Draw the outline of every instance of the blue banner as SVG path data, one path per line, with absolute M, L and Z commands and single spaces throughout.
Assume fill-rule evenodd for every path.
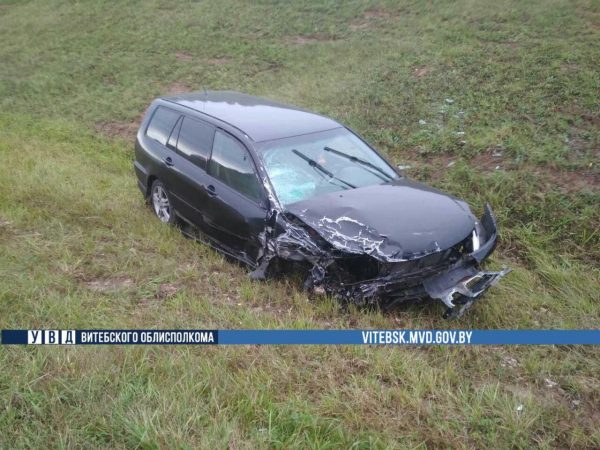
M 58 345 L 100 345 L 105 344 L 128 345 L 137 344 L 186 345 L 190 344 L 209 345 L 218 344 L 218 330 L 213 330 L 1 330 L 2 344 Z
M 2 344 L 59 345 L 147 345 L 151 344 L 170 345 L 357 345 L 596 345 L 600 344 L 600 330 L 1 330 Z

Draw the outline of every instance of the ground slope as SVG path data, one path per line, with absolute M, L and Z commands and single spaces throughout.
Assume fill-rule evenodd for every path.
M 599 290 L 600 225 L 599 161 L 600 151 L 600 8 L 596 2 L 469 2 L 442 3 L 284 2 L 152 2 L 0 2 L 0 328 L 597 328 L 600 321 Z M 9 447 L 303 447 L 600 447 L 600 351 L 587 347 L 382 348 L 353 347 L 156 348 L 0 348 L 0 448 Z M 294 103 L 332 116 L 354 127 L 398 163 L 412 166 L 406 173 L 467 199 L 477 212 L 489 200 L 498 216 L 502 241 L 490 265 L 515 270 L 463 319 L 447 323 L 438 304 L 412 305 L 387 315 L 361 311 L 341 311 L 331 300 L 309 300 L 294 279 L 253 284 L 243 269 L 158 223 L 141 200 L 132 171 L 132 134 L 145 107 L 155 95 L 204 88 L 241 90 Z

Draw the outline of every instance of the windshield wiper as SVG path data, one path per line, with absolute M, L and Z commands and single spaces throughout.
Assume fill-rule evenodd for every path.
M 334 179 L 348 186 L 354 190 L 356 186 L 344 180 L 337 177 L 331 172 L 325 168 L 320 164 L 306 155 L 295 149 L 291 151 L 303 159 L 312 167 L 316 168 L 331 179 Z
M 353 162 L 358 163 L 364 166 L 369 167 L 375 170 L 386 177 L 384 178 L 380 175 L 370 172 L 377 176 L 381 179 L 385 181 L 389 181 L 393 179 L 393 177 L 380 168 L 373 164 L 367 161 L 351 155 L 344 153 L 340 151 L 327 146 L 325 146 L 324 149 L 325 150 L 345 158 Z

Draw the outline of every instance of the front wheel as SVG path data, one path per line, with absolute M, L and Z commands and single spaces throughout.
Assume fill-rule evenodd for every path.
M 169 196 L 165 187 L 159 180 L 155 180 L 152 185 L 151 190 L 150 199 L 153 210 L 161 222 L 171 224 L 175 224 L 176 219 Z

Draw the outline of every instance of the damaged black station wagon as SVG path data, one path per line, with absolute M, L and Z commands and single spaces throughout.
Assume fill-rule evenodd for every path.
M 137 134 L 134 165 L 140 188 L 160 220 L 167 223 L 179 223 L 184 231 L 252 267 L 251 278 L 260 279 L 294 270 L 304 270 L 306 288 L 327 293 L 343 301 L 364 305 L 378 304 L 386 308 L 408 300 L 430 297 L 441 300 L 447 307 L 446 317 L 458 317 L 508 271 L 484 272 L 480 266 L 493 250 L 497 241 L 496 221 L 488 204 L 480 221 L 473 215 L 465 202 L 427 186 L 407 179 L 390 163 L 355 133 L 331 119 L 290 106 L 239 93 L 214 91 L 179 95 L 157 99 L 151 104 Z

